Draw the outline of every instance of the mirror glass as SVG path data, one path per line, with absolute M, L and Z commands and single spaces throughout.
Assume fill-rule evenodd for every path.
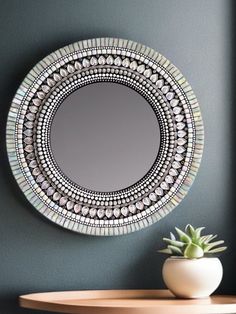
M 160 130 L 157 118 L 149 103 L 140 94 L 128 87 L 117 83 L 102 82 L 88 85 L 76 90 L 63 101 L 54 117 L 51 129 L 51 145 L 54 157 L 58 165 L 65 175 L 80 186 L 96 191 L 107 192 L 116 191 L 127 187 L 135 183 L 143 177 L 151 167 L 157 156 L 160 144 Z

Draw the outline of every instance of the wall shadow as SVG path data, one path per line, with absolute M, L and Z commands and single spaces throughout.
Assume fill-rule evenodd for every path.
M 228 78 L 230 83 L 229 90 L 230 96 L 227 98 L 231 100 L 229 104 L 230 108 L 229 127 L 230 145 L 230 152 L 228 152 L 230 160 L 229 171 L 228 177 L 229 179 L 228 185 L 229 191 L 228 195 L 229 199 L 225 209 L 227 213 L 228 217 L 228 230 L 226 230 L 227 239 L 226 239 L 226 246 L 228 243 L 228 249 L 225 254 L 222 255 L 221 260 L 224 267 L 224 277 L 223 282 L 219 290 L 220 293 L 235 294 L 236 290 L 234 274 L 234 270 L 236 262 L 236 248 L 234 240 L 236 237 L 236 227 L 235 229 L 236 222 L 235 199 L 235 178 L 236 168 L 235 164 L 236 156 L 236 148 L 235 144 L 236 132 L 236 125 L 235 121 L 236 115 L 236 87 L 235 83 L 236 63 L 235 53 L 236 51 L 236 1 L 231 0 L 229 10 L 230 14 L 229 27 L 229 32 L 230 36 L 229 41 L 229 51 L 227 56 L 221 56 L 224 57 L 229 58 L 229 66 L 230 72 Z

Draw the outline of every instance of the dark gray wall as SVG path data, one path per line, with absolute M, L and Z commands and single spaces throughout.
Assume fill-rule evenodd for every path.
M 168 0 L 105 0 L 34 0 L 0 0 L 0 36 L 1 40 L 0 83 L 1 118 L 0 180 L 0 313 L 33 313 L 30 311 L 17 309 L 17 295 L 39 291 L 81 289 L 138 288 L 162 288 L 161 268 L 164 258 L 155 252 L 161 245 L 161 237 L 165 235 L 176 225 L 182 227 L 189 222 L 197 226 L 204 225 L 209 228 L 209 232 L 217 233 L 226 240 L 230 248 L 222 257 L 225 273 L 220 292 L 229 293 L 236 293 L 235 274 L 235 216 L 233 204 L 233 118 L 233 86 L 230 82 L 235 65 L 231 60 L 232 27 L 231 23 L 232 7 L 230 1 L 219 0 Z M 101 36 L 111 36 L 131 39 L 150 46 L 163 54 L 181 69 L 193 87 L 201 105 L 205 126 L 206 139 L 203 159 L 200 171 L 190 192 L 183 202 L 168 216 L 152 227 L 126 236 L 110 238 L 100 238 L 78 235 L 62 229 L 49 222 L 39 215 L 24 198 L 12 177 L 7 159 L 5 147 L 5 126 L 7 114 L 12 97 L 21 81 L 34 64 L 49 53 L 65 45 L 78 40 Z

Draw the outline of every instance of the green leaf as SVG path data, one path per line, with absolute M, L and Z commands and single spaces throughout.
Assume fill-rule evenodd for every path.
M 224 243 L 224 241 L 222 240 L 218 240 L 220 241 L 217 241 L 210 243 L 207 244 L 204 249 L 204 252 L 206 252 L 217 246 L 218 246 Z
M 175 256 L 182 256 L 183 258 L 187 258 L 191 259 L 196 258 L 200 258 L 204 256 L 210 256 L 216 253 L 220 253 L 228 248 L 225 246 L 221 246 L 224 242 L 223 240 L 213 241 L 218 235 L 209 234 L 201 236 L 202 231 L 205 227 L 194 228 L 191 224 L 187 224 L 184 231 L 175 226 L 175 229 L 177 233 L 177 237 L 170 231 L 170 238 L 162 238 L 167 244 L 167 248 L 158 251 L 161 253 L 169 254 Z
M 194 235 L 195 231 L 194 227 L 190 224 L 187 224 L 185 228 L 185 233 L 186 233 L 191 237 Z
M 186 245 L 185 243 L 175 240 L 172 240 L 168 238 L 163 238 L 163 242 L 164 241 L 170 244 L 171 245 L 178 247 L 180 247 L 180 248 Z
M 200 239 L 199 244 L 207 244 L 211 241 L 217 237 L 217 235 L 213 235 L 211 234 L 209 235 L 201 236 Z
M 200 244 L 205 242 L 210 236 L 213 236 L 211 235 L 205 235 L 200 237 L 199 242 Z
M 209 243 L 210 242 L 214 239 L 218 237 L 217 235 L 211 235 L 206 239 L 205 243 Z
M 171 253 L 175 253 L 179 255 L 183 255 L 183 253 L 180 248 L 170 245 L 168 245 L 168 249 L 169 249 L 173 252 Z
M 171 240 L 176 240 L 176 239 L 175 235 L 171 232 L 170 231 L 170 236 Z
M 165 249 L 158 250 L 159 253 L 170 254 L 171 256 L 172 252 L 170 249 L 167 248 Z
M 201 235 L 202 230 L 206 229 L 204 228 L 206 227 L 200 227 L 196 229 L 195 232 L 195 239 L 199 239 Z
M 222 252 L 226 250 L 228 248 L 225 246 L 223 247 L 221 247 L 213 249 L 207 252 L 208 253 L 212 254 Z
M 182 241 L 186 243 L 191 243 L 192 241 L 190 237 L 184 232 L 178 228 L 176 226 L 175 229 L 179 236 L 181 242 Z
M 202 248 L 199 246 L 193 243 L 189 244 L 186 248 L 184 252 L 184 257 L 187 258 L 192 259 L 196 258 L 200 258 L 204 256 L 204 252 Z

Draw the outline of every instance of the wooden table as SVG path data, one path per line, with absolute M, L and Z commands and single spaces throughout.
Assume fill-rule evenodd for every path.
M 87 314 L 173 314 L 220 313 L 236 313 L 236 296 L 214 296 L 203 299 L 177 299 L 167 290 L 95 290 L 93 291 L 79 291 L 53 292 L 32 294 L 20 296 L 19 300 L 21 307 L 33 309 L 72 314 L 72 313 Z

